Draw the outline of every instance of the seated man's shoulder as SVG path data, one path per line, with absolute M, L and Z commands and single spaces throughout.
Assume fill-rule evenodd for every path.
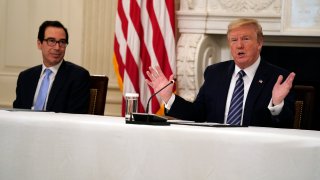
M 218 71 L 225 71 L 230 67 L 234 67 L 234 63 L 233 60 L 228 60 L 230 61 L 225 61 L 216 63 L 208 66 L 206 69 L 207 72 Z M 230 66 L 231 65 L 233 66 Z
M 275 65 L 268 62 L 263 62 L 263 61 L 260 63 L 264 63 L 264 69 L 268 71 L 272 72 L 276 75 L 282 74 L 283 75 L 288 75 L 290 72 L 287 70 L 281 67 Z
M 71 62 L 67 61 L 65 61 L 64 64 L 65 68 L 69 70 L 67 71 L 73 71 L 78 72 L 89 73 L 88 70 L 81 66 Z
M 34 66 L 30 68 L 24 70 L 20 72 L 20 75 L 34 75 L 36 73 L 40 73 L 42 69 L 42 65 L 36 65 L 38 66 Z

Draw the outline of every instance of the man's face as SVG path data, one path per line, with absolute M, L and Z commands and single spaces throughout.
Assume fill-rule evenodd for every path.
M 259 56 L 262 45 L 262 39 L 260 43 L 257 37 L 257 33 L 254 27 L 249 25 L 245 26 L 244 26 L 236 28 L 229 32 L 228 39 L 228 43 L 231 49 L 231 53 L 234 59 L 236 65 L 240 67 L 242 69 L 246 68 L 253 64 L 257 59 Z
M 44 40 L 42 43 L 38 40 L 37 42 L 38 48 L 42 51 L 43 61 L 43 62 L 46 67 L 50 67 L 56 65 L 63 60 L 65 54 L 66 46 L 60 45 L 66 42 L 66 36 L 65 32 L 63 28 L 51 27 L 47 27 L 45 31 Z M 59 41 L 54 45 L 52 45 L 54 41 Z M 62 43 L 59 43 L 60 40 Z

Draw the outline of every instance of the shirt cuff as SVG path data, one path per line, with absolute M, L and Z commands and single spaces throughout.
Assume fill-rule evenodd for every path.
M 272 99 L 271 99 L 269 104 L 268 107 L 268 108 L 273 116 L 279 115 L 282 110 L 282 109 L 284 105 L 284 101 L 283 101 L 279 104 L 274 106 L 272 103 Z
M 171 107 L 175 99 L 175 94 L 172 94 L 172 95 L 166 104 L 164 101 L 165 107 L 168 111 L 169 110 L 170 110 Z

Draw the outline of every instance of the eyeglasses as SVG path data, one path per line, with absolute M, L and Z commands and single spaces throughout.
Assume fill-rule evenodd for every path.
M 52 46 L 54 46 L 58 43 L 60 47 L 61 47 L 65 48 L 67 45 L 68 44 L 66 40 L 64 39 L 57 41 L 53 38 L 48 38 L 43 40 L 46 41 L 48 46 L 54 47 Z

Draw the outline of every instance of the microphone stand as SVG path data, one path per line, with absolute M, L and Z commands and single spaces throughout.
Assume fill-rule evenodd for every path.
M 139 124 L 156 125 L 169 125 L 171 124 L 167 122 L 167 118 L 163 117 L 153 114 L 149 114 L 149 105 L 152 98 L 164 89 L 175 82 L 176 81 L 172 80 L 171 81 L 155 93 L 151 95 L 151 96 L 148 100 L 146 108 L 146 113 L 133 113 L 134 120 L 132 121 L 126 121 L 126 123 L 133 124 Z
M 163 87 L 155 93 L 151 95 L 151 96 L 148 100 L 146 109 L 146 113 L 150 112 L 149 111 L 149 104 L 152 98 L 160 92 L 167 87 L 172 84 L 174 84 L 175 81 L 173 80 L 171 80 L 168 84 Z

